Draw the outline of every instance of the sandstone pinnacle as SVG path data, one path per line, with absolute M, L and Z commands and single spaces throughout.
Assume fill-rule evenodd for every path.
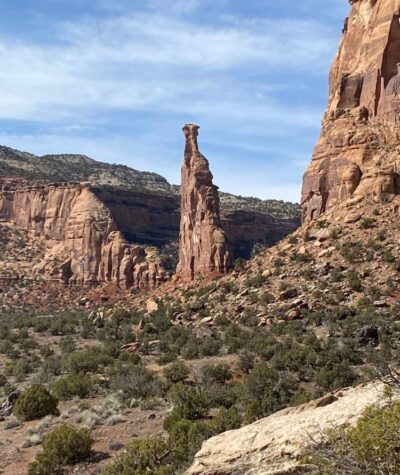
M 179 263 L 177 269 L 178 276 L 184 280 L 191 280 L 199 276 L 216 275 L 226 273 L 231 266 L 232 257 L 228 239 L 221 227 L 218 189 L 213 183 L 213 176 L 209 168 L 208 160 L 200 153 L 197 140 L 199 126 L 192 124 L 186 124 L 183 129 L 185 140 L 185 150 L 182 168 L 181 195 L 181 215 L 179 253 Z

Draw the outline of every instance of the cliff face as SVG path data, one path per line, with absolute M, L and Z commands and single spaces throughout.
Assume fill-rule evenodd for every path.
M 179 232 L 180 203 L 177 196 L 119 189 L 76 183 L 35 183 L 20 179 L 2 178 L 0 182 L 0 221 L 12 223 L 35 239 L 43 238 L 47 249 L 45 257 L 35 270 L 54 279 L 69 283 L 117 282 L 125 287 L 144 287 L 157 285 L 166 278 L 173 267 L 173 262 L 169 262 L 166 269 L 164 264 L 165 260 L 160 258 L 160 251 L 167 246 L 174 248 Z M 298 219 L 275 218 L 268 214 L 243 210 L 225 212 L 222 217 L 222 226 L 232 240 L 236 257 L 249 257 L 254 243 L 272 244 L 296 229 L 299 223 Z M 27 268 L 19 273 L 26 274 Z
M 149 256 L 142 246 L 131 246 L 120 231 L 110 210 L 99 198 L 89 185 L 83 185 L 78 183 L 34 185 L 18 180 L 2 180 L 0 184 L 0 220 L 14 223 L 33 237 L 41 237 L 45 240 L 47 252 L 44 258 L 37 267 L 37 271 L 65 283 L 80 283 L 114 282 L 128 288 L 153 286 L 165 279 L 165 272 L 157 258 L 153 255 Z
M 310 165 L 304 176 L 302 195 L 303 221 L 316 220 L 321 214 L 351 197 L 362 198 L 369 196 L 375 200 L 388 199 L 400 192 L 399 170 L 400 166 L 399 150 L 400 140 L 400 4 L 400 0 L 352 0 L 351 14 L 345 23 L 339 50 L 332 67 L 330 78 L 328 109 L 323 118 L 323 128 Z
M 222 274 L 228 271 L 232 263 L 232 256 L 229 242 L 221 227 L 218 188 L 212 183 L 213 177 L 210 171 L 207 159 L 199 152 L 197 139 L 199 126 L 188 124 L 183 129 L 186 141 L 184 159 L 182 167 L 181 198 L 181 218 L 179 244 L 179 260 L 177 272 L 180 278 L 189 280 L 202 275 Z

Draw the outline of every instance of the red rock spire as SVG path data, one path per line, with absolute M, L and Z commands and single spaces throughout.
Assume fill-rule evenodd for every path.
M 228 240 L 220 225 L 220 215 L 218 189 L 213 183 L 213 177 L 210 171 L 208 161 L 199 151 L 197 138 L 199 126 L 192 124 L 186 124 L 183 129 L 185 140 L 185 153 L 182 168 L 181 195 L 181 214 L 179 260 L 177 271 L 178 276 L 184 280 L 191 280 L 199 276 L 211 276 L 226 273 L 231 266 L 231 253 Z

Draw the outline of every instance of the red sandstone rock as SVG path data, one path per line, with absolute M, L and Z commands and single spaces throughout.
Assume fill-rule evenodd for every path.
M 14 222 L 33 236 L 40 236 L 46 239 L 47 254 L 36 270 L 44 275 L 67 284 L 94 284 L 100 282 L 114 282 L 125 288 L 137 288 L 152 287 L 165 280 L 166 275 L 156 252 L 147 252 L 143 247 L 130 245 L 120 232 L 109 209 L 92 190 L 90 186 L 78 183 L 34 185 L 18 180 L 2 180 L 0 184 L 0 217 Z
M 218 189 L 213 183 L 213 177 L 209 169 L 209 164 L 206 158 L 200 153 L 197 140 L 199 127 L 189 123 L 183 129 L 186 141 L 184 160 L 182 166 L 180 243 L 177 273 L 179 277 L 185 280 L 190 280 L 200 276 L 226 273 L 231 266 L 231 252 L 227 237 L 221 227 Z
M 354 195 L 363 198 L 369 196 L 378 201 L 384 195 L 386 199 L 400 192 L 399 170 L 400 166 L 399 152 L 400 136 L 400 75 L 399 71 L 400 55 L 400 2 L 396 0 L 351 0 L 352 6 L 350 16 L 346 21 L 342 40 L 330 74 L 329 102 L 327 111 L 324 116 L 322 133 L 313 155 L 312 161 L 304 176 L 302 195 L 303 221 L 310 221 L 318 218 L 321 214 Z

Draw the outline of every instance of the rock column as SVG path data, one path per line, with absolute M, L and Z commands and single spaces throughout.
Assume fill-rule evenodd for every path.
M 212 276 L 226 273 L 231 266 L 232 256 L 229 243 L 220 223 L 220 213 L 218 189 L 213 183 L 213 177 L 210 171 L 208 161 L 199 151 L 197 138 L 199 126 L 191 124 L 186 124 L 183 129 L 186 142 L 184 158 L 182 169 L 181 194 L 181 211 L 179 261 L 177 272 L 178 277 L 184 280 L 192 280 L 200 276 Z

